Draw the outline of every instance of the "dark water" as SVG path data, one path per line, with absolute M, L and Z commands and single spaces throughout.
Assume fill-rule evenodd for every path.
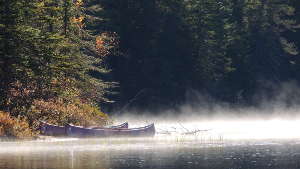
M 11 169 L 113 169 L 138 169 L 142 168 L 169 169 L 300 169 L 300 140 L 271 140 L 243 141 L 239 140 L 231 141 L 213 141 L 210 143 L 197 141 L 185 140 L 141 139 L 123 139 L 109 140 L 93 139 L 73 140 L 61 140 L 22 142 L 0 142 L 0 168 Z

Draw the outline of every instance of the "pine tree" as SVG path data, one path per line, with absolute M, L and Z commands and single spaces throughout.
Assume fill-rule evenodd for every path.
M 16 0 L 12 1 L 1 1 L 0 27 L 1 31 L 0 39 L 1 55 L 0 61 L 1 69 L 1 75 L 0 79 L 1 83 L 1 96 L 0 109 L 8 111 L 14 116 L 25 115 L 33 106 L 35 102 L 57 100 L 63 100 L 63 103 L 68 104 L 78 102 L 83 106 L 95 103 L 95 101 L 106 100 L 104 96 L 106 88 L 110 86 L 100 79 L 93 78 L 89 73 L 94 67 L 95 60 L 101 60 L 101 56 L 96 49 L 96 38 L 92 36 L 85 30 L 84 23 L 85 14 L 82 1 L 62 0 L 44 0 L 46 1 L 33 0 L 24 1 Z M 102 69 L 102 65 L 98 65 L 98 69 Z

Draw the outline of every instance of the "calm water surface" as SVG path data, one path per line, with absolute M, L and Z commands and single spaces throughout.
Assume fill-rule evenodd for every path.
M 169 169 L 300 169 L 300 140 L 296 139 L 290 140 L 249 140 L 245 141 L 241 140 L 231 140 L 213 139 L 204 141 L 198 138 L 194 139 L 179 138 L 169 139 L 165 136 L 160 137 L 144 139 L 88 139 L 54 139 L 39 141 L 15 142 L 0 142 L 0 168 L 11 169 L 114 169 L 138 169 L 142 168 Z

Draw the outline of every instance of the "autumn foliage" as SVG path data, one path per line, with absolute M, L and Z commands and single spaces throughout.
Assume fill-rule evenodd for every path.
M 9 113 L 0 111 L 0 137 L 20 138 L 31 138 L 35 133 L 31 130 L 27 121 L 25 118 L 17 117 L 11 117 Z
M 105 91 L 110 85 L 98 77 L 94 77 L 91 73 L 91 71 L 99 73 L 106 70 L 99 63 L 103 55 L 99 55 L 95 47 L 95 35 L 85 26 L 91 18 L 89 13 L 86 12 L 85 5 L 89 1 L 77 0 L 64 0 L 28 1 L 10 0 L 0 5 L 0 11 L 6 11 L 0 14 L 0 51 L 1 55 L 0 60 L 0 112 L 0 136 L 20 138 L 33 136 L 38 133 L 40 120 L 59 125 L 64 125 L 68 123 L 85 126 L 92 125 L 102 126 L 108 123 L 108 116 L 101 112 L 99 105 L 106 100 Z M 103 34 L 104 45 L 98 45 L 99 50 L 107 50 L 111 48 L 107 35 Z
M 84 16 L 81 16 L 77 17 L 72 17 L 71 19 L 72 23 L 77 24 L 80 29 L 82 29 L 84 25 L 84 21 L 83 23 L 84 19 Z
M 111 53 L 113 49 L 115 49 L 118 45 L 118 37 L 116 33 L 114 32 L 105 32 L 100 35 L 96 37 L 96 48 L 99 55 L 104 56 L 105 56 Z
M 106 125 L 108 122 L 108 116 L 99 110 L 99 108 L 95 105 L 89 104 L 77 99 L 69 101 L 59 98 L 55 99 L 43 100 L 35 100 L 33 103 L 28 115 L 29 118 L 34 120 L 35 119 L 43 120 L 53 124 L 62 125 L 66 125 L 64 124 L 71 123 L 76 125 L 87 126 L 91 126 L 95 125 L 100 126 Z

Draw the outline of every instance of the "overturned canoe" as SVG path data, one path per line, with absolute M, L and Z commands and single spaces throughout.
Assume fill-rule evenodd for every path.
M 75 126 L 70 124 L 65 127 L 67 128 L 66 131 L 67 135 L 73 137 L 116 137 L 120 136 L 137 137 L 143 137 L 154 136 L 155 134 L 155 128 L 154 124 L 150 124 L 150 125 L 144 127 L 127 129 L 121 128 L 113 128 L 99 129 L 83 128 L 85 127 Z
M 67 135 L 66 131 L 66 127 L 65 126 L 61 126 L 50 124 L 46 122 L 42 121 L 39 122 L 41 122 L 41 126 L 40 131 L 41 129 L 41 134 L 51 136 L 65 136 Z M 117 129 L 124 129 L 128 128 L 128 122 L 126 122 L 119 125 L 106 127 L 93 127 L 90 129 L 110 129 L 108 128 Z
M 41 134 L 51 136 L 61 136 L 66 135 L 66 130 L 65 126 L 60 126 L 47 123 L 43 121 L 41 121 Z

